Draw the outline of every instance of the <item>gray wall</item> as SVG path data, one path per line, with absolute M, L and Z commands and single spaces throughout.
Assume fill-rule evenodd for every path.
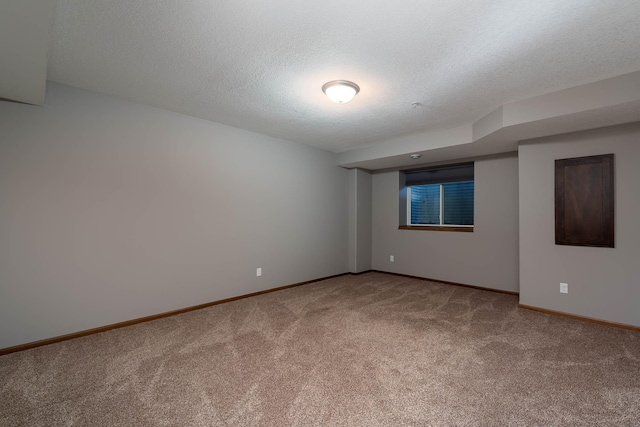
M 373 174 L 373 244 L 372 269 L 400 273 L 503 290 L 518 291 L 518 160 L 514 153 L 507 156 L 477 160 L 475 164 L 475 229 L 473 233 L 429 231 L 398 230 L 399 218 L 399 175 L 398 171 Z M 389 255 L 395 255 L 395 262 L 389 262 Z
M 610 321 L 640 326 L 640 228 L 638 224 L 640 217 L 640 123 L 631 124 L 549 137 L 522 142 L 519 147 L 520 201 L 520 303 L 528 305 Z M 615 154 L 615 248 L 598 248 L 555 245 L 554 216 L 554 160 L 610 153 Z M 559 294 L 559 282 L 569 283 L 569 294 Z
M 336 154 L 194 118 L 50 83 L 44 108 L 0 101 L 0 348 L 28 342 L 293 283 L 347 272 L 347 171 L 336 166 Z M 256 267 L 263 267 L 263 277 L 256 277 Z
M 0 1 L 0 98 L 8 99 L 25 103 L 43 105 L 46 85 L 47 61 L 51 16 L 56 2 L 52 1 L 32 0 L 21 0 L 17 1 Z
M 365 272 L 371 269 L 372 239 L 372 178 L 370 173 L 366 171 L 358 169 L 351 169 L 349 172 L 349 271 L 353 273 Z

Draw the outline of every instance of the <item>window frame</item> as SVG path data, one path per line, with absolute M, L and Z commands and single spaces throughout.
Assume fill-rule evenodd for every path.
M 422 184 L 425 185 L 440 185 L 439 202 L 439 218 L 440 224 L 413 224 L 411 221 L 411 188 L 414 186 L 406 186 L 406 225 L 400 225 L 398 229 L 407 230 L 442 231 L 469 232 L 473 232 L 475 227 L 475 214 L 474 217 L 474 224 L 468 225 L 443 224 L 444 218 L 444 192 L 443 186 L 449 182 L 442 182 L 435 184 Z M 474 182 L 474 214 L 475 212 L 475 178 L 474 180 L 462 181 L 456 181 L 459 182 Z

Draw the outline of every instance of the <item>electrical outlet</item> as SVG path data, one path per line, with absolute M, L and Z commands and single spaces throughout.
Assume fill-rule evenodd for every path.
M 262 268 L 257 268 L 256 272 L 256 276 L 258 277 L 262 275 Z
M 390 262 L 394 262 L 394 255 L 390 255 Z
M 566 283 L 560 283 L 560 293 L 563 293 L 568 294 L 568 284 Z

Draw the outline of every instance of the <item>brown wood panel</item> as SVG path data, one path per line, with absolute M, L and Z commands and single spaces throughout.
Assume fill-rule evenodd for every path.
M 556 244 L 564 245 L 604 247 L 614 247 L 614 159 L 612 154 L 555 160 L 555 220 Z

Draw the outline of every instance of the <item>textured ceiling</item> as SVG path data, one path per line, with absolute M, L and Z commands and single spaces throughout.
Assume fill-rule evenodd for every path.
M 421 0 L 394 2 L 375 0 L 274 1 L 258 0 L 58 0 L 53 19 L 49 53 L 48 80 L 112 95 L 233 126 L 334 151 L 343 151 L 407 134 L 449 128 L 473 122 L 504 103 L 640 70 L 640 0 L 486 0 Z M 330 102 L 321 91 L 322 84 L 333 79 L 349 79 L 360 85 L 361 91 L 351 103 L 341 105 Z

